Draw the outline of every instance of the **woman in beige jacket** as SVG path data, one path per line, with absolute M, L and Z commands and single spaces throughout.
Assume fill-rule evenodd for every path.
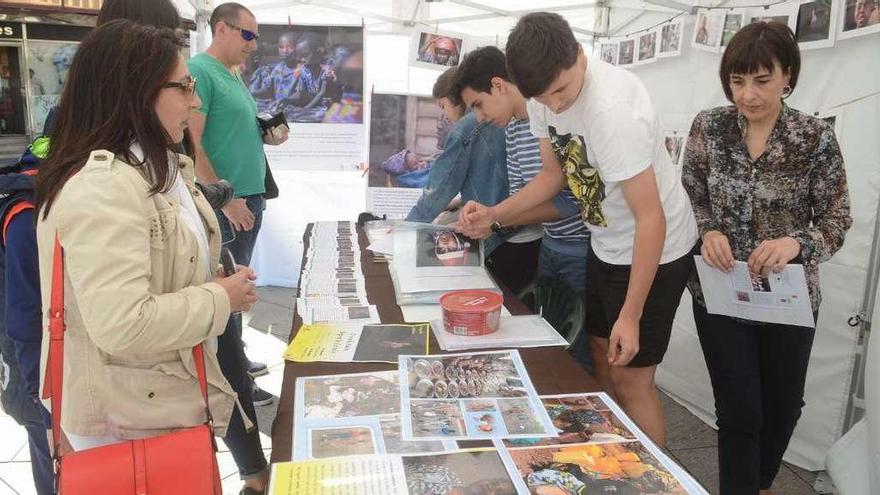
M 182 139 L 190 111 L 200 104 L 173 32 L 117 20 L 97 28 L 83 41 L 71 67 L 59 107 L 51 152 L 38 177 L 36 190 L 39 218 L 37 227 L 43 307 L 48 309 L 56 233 L 64 249 L 65 319 L 63 413 L 61 425 L 73 448 L 79 450 L 119 441 L 156 435 L 205 422 L 205 412 L 190 348 L 204 342 L 210 406 L 217 434 L 223 436 L 237 396 L 221 373 L 216 357 L 216 337 L 223 332 L 231 311 L 247 310 L 256 300 L 252 271 L 244 268 L 229 278 L 216 278 L 220 248 L 220 233 L 214 213 L 193 185 L 193 162 L 168 150 Z M 42 366 L 45 372 L 49 338 L 43 338 Z

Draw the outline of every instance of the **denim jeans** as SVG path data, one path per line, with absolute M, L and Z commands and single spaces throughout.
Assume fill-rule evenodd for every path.
M 239 402 L 250 420 L 254 423 L 254 427 L 247 431 L 238 407 L 234 407 L 233 411 L 224 441 L 232 454 L 242 478 L 255 477 L 268 466 L 262 448 L 253 401 L 253 389 L 252 380 L 247 373 L 248 363 L 242 344 L 242 326 L 240 314 L 235 314 L 230 317 L 224 333 L 218 337 L 218 348 L 217 355 L 221 370 L 238 396 Z
M 234 231 L 229 221 L 225 215 L 221 210 L 215 210 L 221 229 L 223 243 L 231 252 L 237 264 L 248 266 L 250 263 L 256 241 L 262 222 L 263 212 L 265 209 L 266 201 L 263 196 L 259 194 L 244 197 L 248 208 L 254 216 L 254 224 L 251 230 L 247 231 Z
M 538 267 L 538 277 L 548 276 L 561 278 L 582 297 L 584 296 L 586 280 L 586 250 L 583 256 L 573 256 L 548 248 L 545 242 L 540 249 Z M 592 373 L 593 365 L 588 349 L 587 333 L 584 326 L 570 348 L 571 355 L 587 370 Z
M 253 380 L 247 373 L 249 362 L 245 354 L 242 339 L 242 325 L 241 314 L 233 314 L 228 321 L 225 332 L 218 339 L 218 360 L 224 376 L 236 392 L 241 405 L 248 417 L 255 425 L 250 432 L 246 430 L 238 407 L 234 408 L 224 441 L 227 445 L 236 463 L 242 478 L 256 477 L 268 466 L 262 449 L 253 401 Z M 249 231 L 235 231 L 222 211 L 216 211 L 221 230 L 224 246 L 230 250 L 236 263 L 242 265 L 249 265 L 258 234 L 261 226 L 265 200 L 261 194 L 244 197 L 248 208 L 255 217 L 253 228 Z
M 719 486 L 721 495 L 756 494 L 759 489 L 770 489 L 802 410 L 806 376 L 815 330 L 811 328 L 776 324 L 749 324 L 726 316 L 710 314 L 699 303 L 693 302 L 694 318 L 714 392 L 718 431 Z

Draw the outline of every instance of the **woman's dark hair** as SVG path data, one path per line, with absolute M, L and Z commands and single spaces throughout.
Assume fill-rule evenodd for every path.
M 126 20 L 115 20 L 95 29 L 82 42 L 70 68 L 58 108 L 51 150 L 36 181 L 35 192 L 37 207 L 42 208 L 45 219 L 54 200 L 68 179 L 81 170 L 93 150 L 107 150 L 133 166 L 141 169 L 152 184 L 151 193 L 168 191 L 174 178 L 169 169 L 168 150 L 172 140 L 155 112 L 155 103 L 160 91 L 180 60 L 179 45 L 173 30 L 139 25 Z M 137 159 L 130 150 L 133 143 L 138 143 L 143 151 L 144 160 Z
M 507 65 L 509 76 L 526 98 L 531 98 L 542 94 L 556 79 L 560 72 L 573 66 L 577 62 L 580 46 L 567 22 L 560 14 L 544 12 L 526 14 L 517 23 L 509 35 L 506 47 Z
M 457 72 L 457 67 L 449 68 L 439 76 L 435 82 L 432 92 L 432 95 L 434 99 L 446 98 L 456 106 L 463 106 L 460 96 L 454 92 Z
M 730 85 L 730 74 L 752 74 L 763 68 L 772 72 L 774 64 L 778 62 L 783 73 L 787 73 L 790 77 L 789 85 L 792 90 L 796 87 L 800 68 L 800 52 L 794 34 L 787 25 L 777 22 L 758 22 L 745 26 L 739 30 L 728 43 L 721 61 L 719 73 L 724 92 L 728 100 L 734 102 Z
M 181 22 L 178 11 L 171 0 L 104 0 L 97 19 L 97 27 L 115 20 L 125 19 L 138 24 L 177 29 Z

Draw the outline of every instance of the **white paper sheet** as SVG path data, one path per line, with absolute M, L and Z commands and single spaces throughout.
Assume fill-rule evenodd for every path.
M 732 273 L 725 273 L 708 265 L 701 256 L 695 256 L 695 262 L 708 312 L 755 321 L 812 327 L 815 325 L 803 266 L 798 264 L 790 264 L 780 273 L 771 273 L 769 277 L 757 277 L 750 275 L 747 263 L 736 261 Z

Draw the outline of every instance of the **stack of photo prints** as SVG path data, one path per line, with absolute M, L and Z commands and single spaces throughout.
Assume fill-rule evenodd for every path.
M 472 239 L 447 226 L 419 223 L 401 222 L 395 225 L 393 234 L 393 255 L 389 269 L 394 287 L 398 305 L 419 304 L 437 304 L 441 296 L 449 291 L 467 289 L 499 289 L 484 266 L 484 253 L 481 241 Z
M 537 395 L 517 350 L 435 355 L 399 355 L 398 370 L 297 378 L 294 411 L 293 462 L 274 464 L 269 494 L 333 495 L 542 494 L 580 495 L 614 493 L 639 494 L 707 494 L 704 489 L 647 438 L 605 393 L 546 396 Z M 465 448 L 465 440 L 491 440 L 477 448 Z
M 298 314 L 304 323 L 308 324 L 331 321 L 356 321 L 364 324 L 380 322 L 375 306 L 369 305 L 366 294 L 356 227 L 353 222 L 340 222 L 317 222 L 313 225 L 301 274 L 299 294 L 296 306 Z

